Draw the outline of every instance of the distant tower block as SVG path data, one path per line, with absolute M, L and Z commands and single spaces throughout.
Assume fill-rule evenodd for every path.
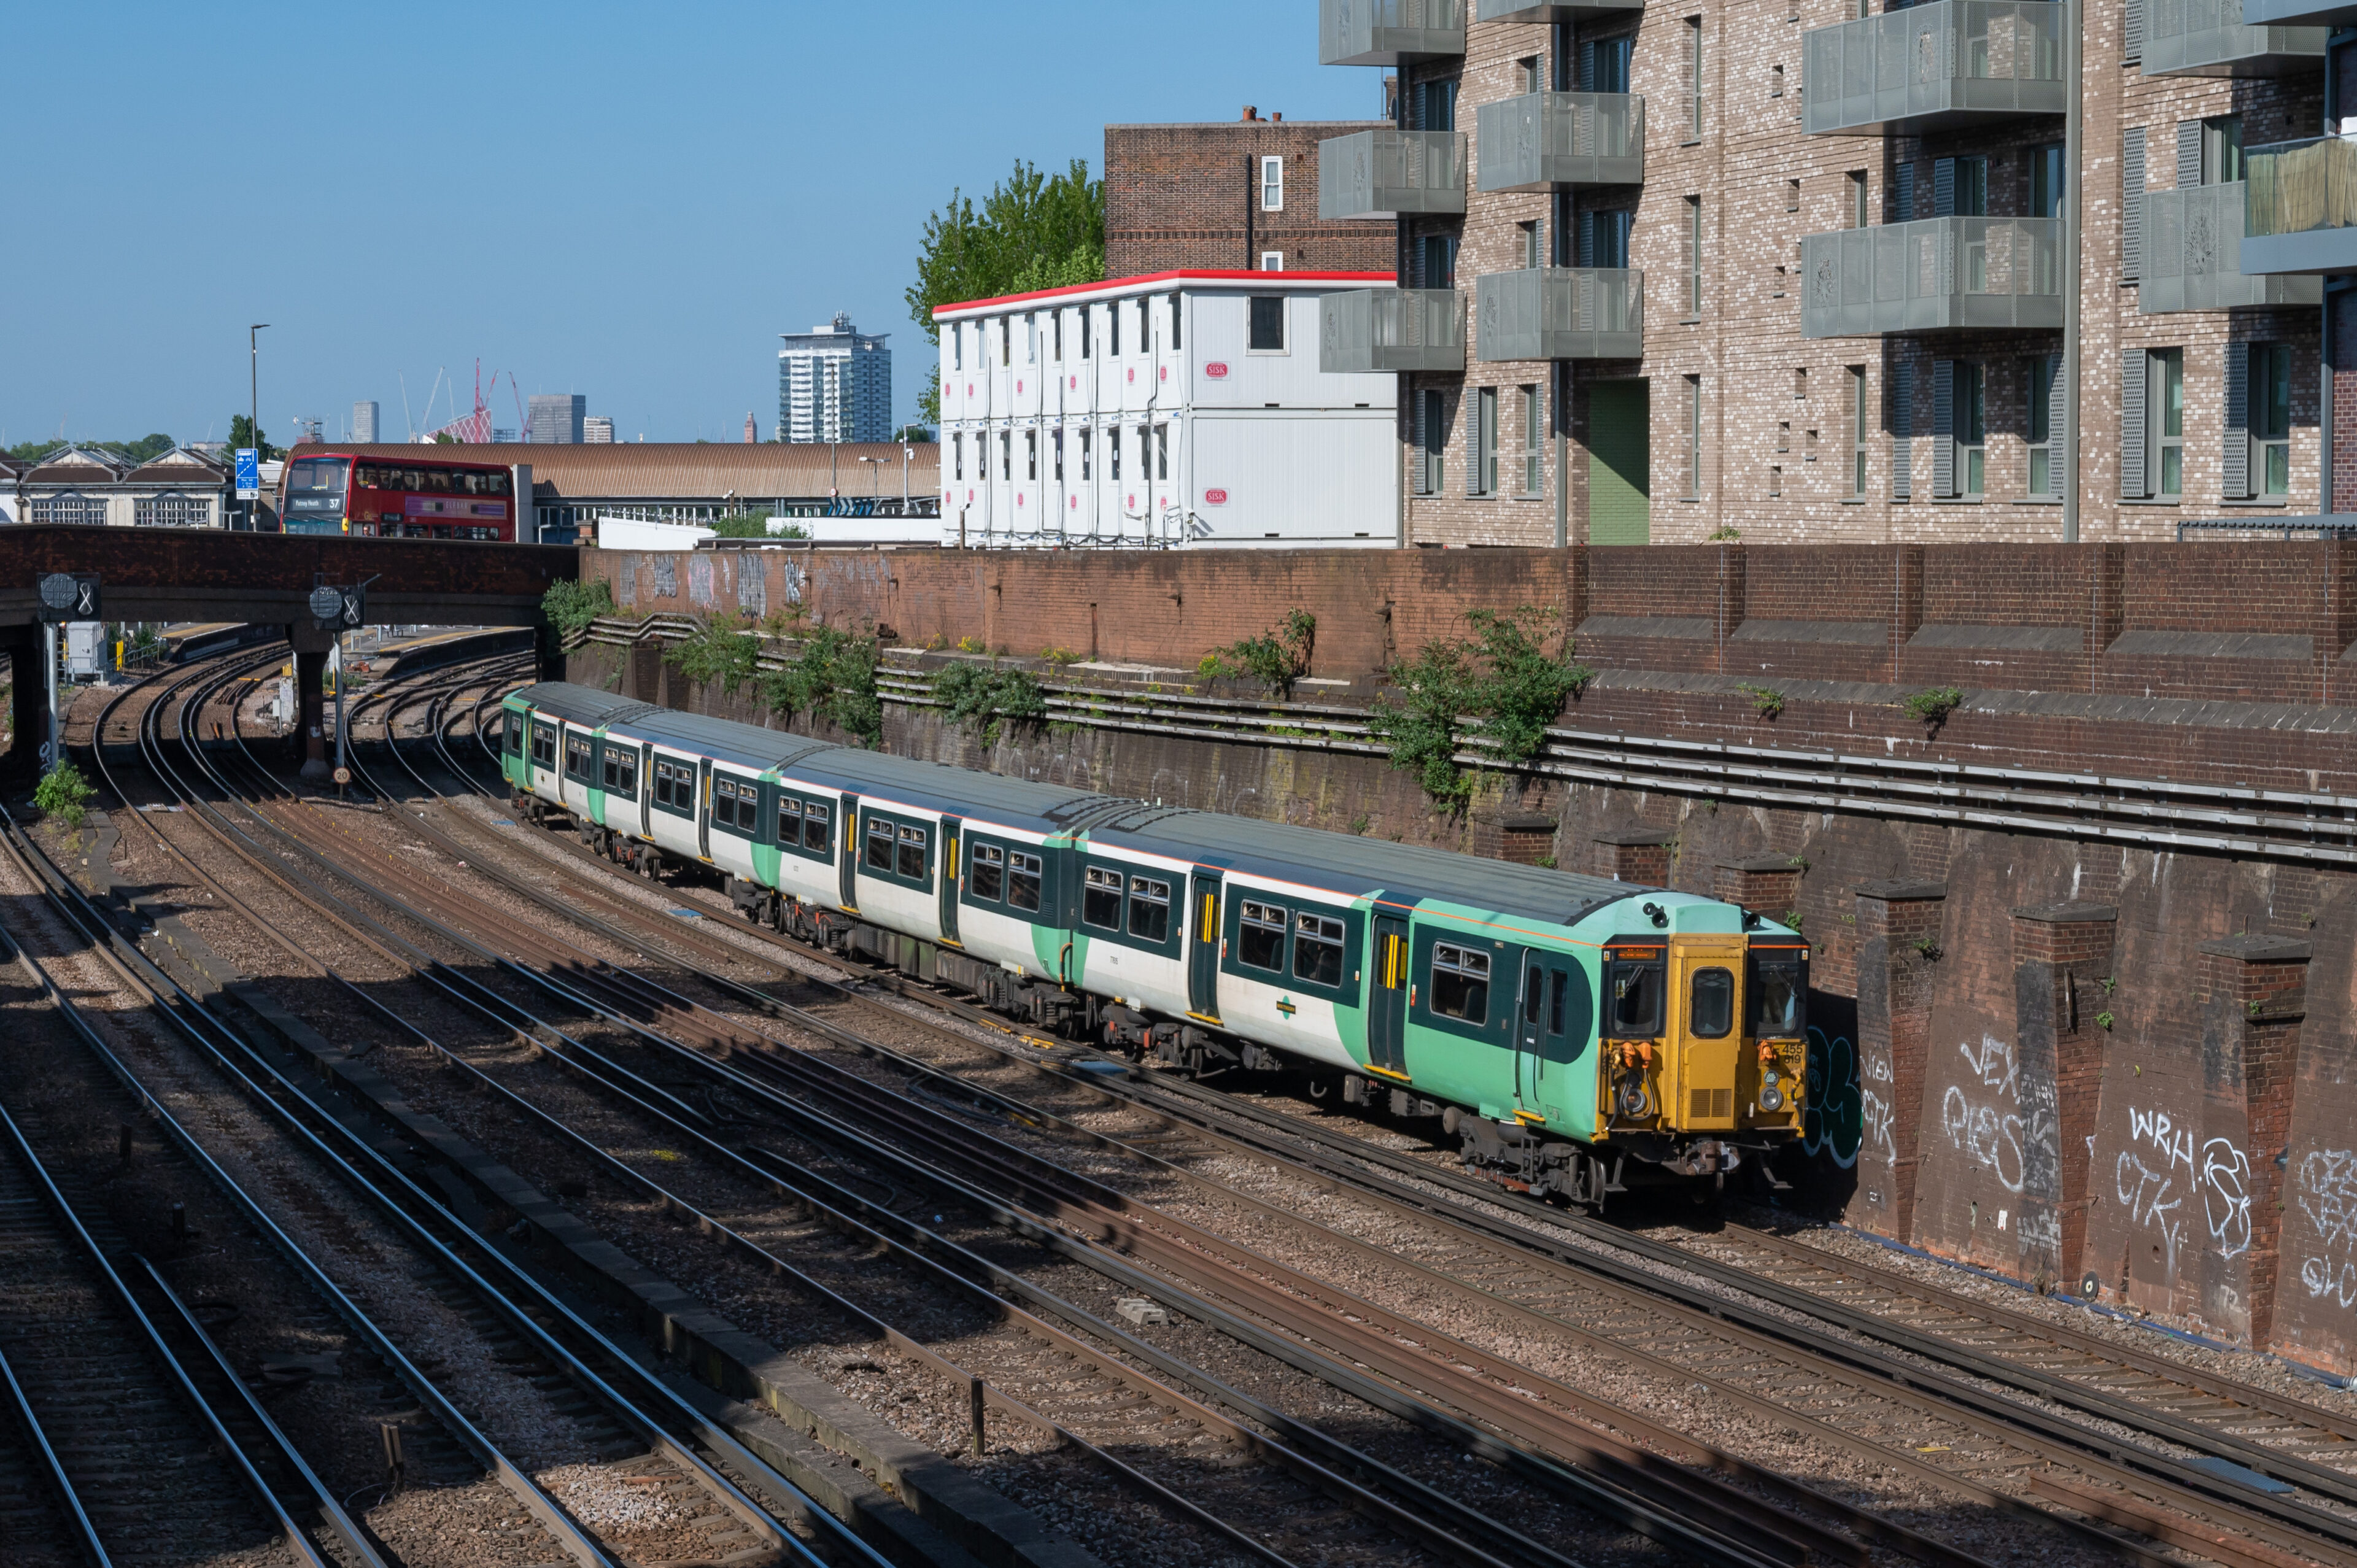
M 351 419 L 351 440 L 356 444 L 374 444 L 378 439 L 379 417 L 379 404 L 374 401 L 361 401 L 353 404 Z
M 745 444 L 757 444 L 758 440 L 757 427 L 754 414 L 748 411 L 745 421 L 743 440 Z
M 615 438 L 613 421 L 609 416 L 585 416 L 583 441 L 587 444 L 612 444 Z
M 526 441 L 537 444 L 578 444 L 583 441 L 586 414 L 586 396 L 582 394 L 534 394 L 529 398 Z
M 780 353 L 780 408 L 778 439 L 784 442 L 883 442 L 891 439 L 891 358 L 886 336 L 857 333 L 848 314 L 838 312 L 831 321 L 804 333 L 780 335 L 784 345 Z

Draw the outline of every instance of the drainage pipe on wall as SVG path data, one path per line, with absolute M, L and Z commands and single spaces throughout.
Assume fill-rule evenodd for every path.
M 2063 542 L 2076 543 L 2080 537 L 2082 363 L 2080 279 L 2081 199 L 2083 104 L 2083 0 L 2064 0 L 2062 69 L 2070 91 L 2065 121 L 2064 178 L 2062 195 L 2062 335 L 2061 371 L 2065 419 L 2065 460 L 2063 475 Z

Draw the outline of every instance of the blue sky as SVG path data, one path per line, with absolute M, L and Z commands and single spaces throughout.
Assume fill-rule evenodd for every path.
M 1021 157 L 1055 167 L 1078 156 L 1099 171 L 1104 123 L 1232 119 L 1245 102 L 1300 119 L 1361 117 L 1378 109 L 1378 71 L 1318 66 L 1315 0 L 1042 0 L 1011 5 L 869 4 L 277 6 L 100 5 L 31 7 L 11 25 L 8 128 L 19 226 L 0 287 L 0 436 L 221 438 L 248 403 L 246 324 L 262 320 L 261 423 L 283 441 L 296 414 L 320 414 L 336 435 L 356 399 L 375 398 L 392 439 L 404 434 L 403 385 L 417 424 L 439 368 L 468 410 L 478 355 L 497 424 L 517 423 L 507 372 L 533 392 L 579 392 L 630 440 L 739 439 L 747 411 L 774 434 L 777 337 L 849 310 L 862 329 L 892 333 L 898 412 L 909 418 L 931 353 L 901 302 L 923 220 L 958 185 L 979 196 Z

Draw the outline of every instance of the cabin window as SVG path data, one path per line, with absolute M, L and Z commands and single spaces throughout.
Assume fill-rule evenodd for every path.
M 804 806 L 802 844 L 805 849 L 823 856 L 831 854 L 831 810 L 827 805 L 810 801 Z
M 1606 1036 L 1612 1038 L 1647 1038 L 1661 1034 L 1665 978 L 1660 948 L 1622 950 L 1612 953 L 1607 965 L 1607 1004 Z
M 1688 1031 L 1693 1037 L 1711 1039 L 1723 1038 L 1732 1031 L 1734 1019 L 1735 984 L 1729 969 L 1712 967 L 1695 971 L 1690 981 Z
M 1238 955 L 1241 964 L 1259 969 L 1282 972 L 1287 913 L 1284 908 L 1250 901 L 1241 903 Z
M 1755 1037 L 1798 1037 L 1804 1032 L 1806 999 L 1805 956 L 1803 949 L 1795 947 L 1751 950 L 1748 991 L 1749 1033 Z
M 590 754 L 590 740 L 586 736 L 567 735 L 565 745 L 565 773 L 567 777 L 587 783 L 591 778 Z
M 1491 959 L 1488 953 L 1447 943 L 1434 944 L 1429 1006 L 1434 1013 L 1471 1025 L 1485 1024 Z
M 929 832 L 925 828 L 903 824 L 899 826 L 898 833 L 898 875 L 908 879 L 924 882 L 928 877 L 928 854 Z
M 894 824 L 882 819 L 871 818 L 868 822 L 866 840 L 865 863 L 868 868 L 887 873 L 893 871 L 895 861 L 895 843 Z
M 606 792 L 635 800 L 637 793 L 637 773 L 639 758 L 635 749 L 626 750 L 609 742 L 601 757 L 602 787 Z
M 980 901 L 998 902 L 1003 898 L 1005 880 L 1005 853 L 996 845 L 975 843 L 970 851 L 967 886 L 968 897 Z
M 1120 872 L 1092 866 L 1086 870 L 1082 906 L 1082 923 L 1113 932 L 1121 929 L 1122 876 Z
M 1338 918 L 1306 912 L 1297 915 L 1292 968 L 1295 976 L 1308 983 L 1324 986 L 1338 986 L 1341 981 L 1345 924 Z
M 532 758 L 534 767 L 553 769 L 555 766 L 555 732 L 552 726 L 534 724 L 532 734 Z
M 1035 912 L 1041 908 L 1042 861 L 1041 855 L 1019 851 L 1008 851 L 1007 901 L 1010 908 Z
M 1170 885 L 1168 881 L 1134 875 L 1130 880 L 1129 934 L 1135 938 L 1158 944 L 1167 940 L 1169 925 Z
M 777 843 L 782 847 L 791 848 L 801 844 L 802 827 L 801 801 L 793 797 L 781 795 L 777 806 Z

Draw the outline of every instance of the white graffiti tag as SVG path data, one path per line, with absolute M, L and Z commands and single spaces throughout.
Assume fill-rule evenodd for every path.
M 2343 1309 L 2357 1305 L 2357 1152 L 2319 1150 L 2303 1156 L 2298 1168 L 2299 1207 L 2314 1227 L 2319 1251 L 2302 1260 L 2299 1274 L 2311 1297 L 2331 1297 Z
M 2162 1158 L 2161 1173 L 2185 1191 L 2200 1193 L 2205 1223 L 2221 1257 L 2231 1259 L 2247 1251 L 2252 1239 L 2250 1166 L 2247 1154 L 2227 1138 L 2211 1138 L 2196 1146 L 2196 1129 L 2176 1122 L 2167 1112 L 2129 1107 L 2130 1139 Z M 2178 1234 L 2169 1237 L 2169 1251 L 2173 1258 Z M 2139 1157 L 2137 1168 L 2152 1173 Z M 2147 1215 L 2138 1215 L 2137 1222 L 2151 1222 Z M 2120 1201 L 2131 1201 L 2124 1189 Z
M 2183 1222 L 2178 1213 L 2184 1202 L 2182 1196 L 2172 1196 L 2176 1179 L 2166 1171 L 2155 1172 L 2133 1151 L 2123 1151 L 2115 1161 L 2115 1191 L 2119 1201 L 2129 1208 L 2132 1223 L 2148 1226 L 2159 1235 L 2165 1250 L 2164 1273 L 2173 1277 L 2178 1248 L 2183 1233 Z
M 2025 1147 L 2051 1143 L 2055 1124 L 2050 1107 L 2022 1109 L 2018 1067 L 2012 1046 L 1986 1035 L 1978 1048 L 1964 1043 L 1959 1047 L 1975 1082 L 1949 1087 L 1943 1101 L 1943 1127 L 1953 1145 L 1992 1170 L 2007 1191 L 2018 1194 L 2025 1190 Z

